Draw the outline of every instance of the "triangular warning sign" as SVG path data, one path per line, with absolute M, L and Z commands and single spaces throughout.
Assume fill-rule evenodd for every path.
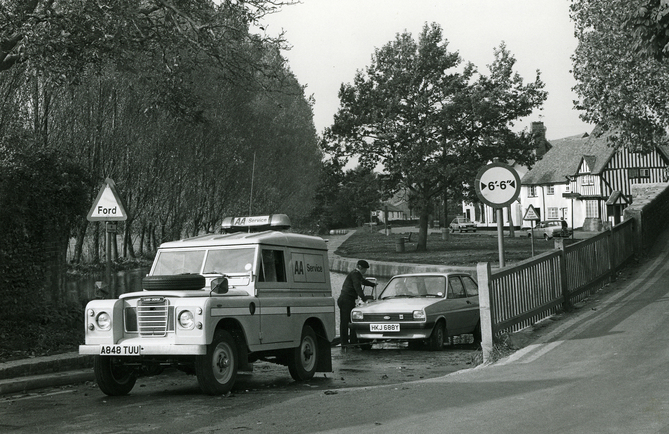
M 124 221 L 128 218 L 119 196 L 116 191 L 114 181 L 107 177 L 104 184 L 101 188 L 96 199 L 87 216 L 88 221 Z
M 539 220 L 539 217 L 533 205 L 529 205 L 528 209 L 525 214 L 525 215 L 522 220 Z

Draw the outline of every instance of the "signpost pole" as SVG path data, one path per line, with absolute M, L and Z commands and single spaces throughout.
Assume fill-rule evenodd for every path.
M 500 268 L 505 267 L 504 244 L 503 223 L 503 208 L 496 208 L 497 224 L 498 239 L 499 257 Z
M 111 293 L 111 286 L 112 282 L 111 275 L 111 242 L 110 221 L 105 222 L 106 258 L 106 275 L 105 273 L 106 287 L 107 291 L 109 291 L 109 297 L 114 299 L 115 295 Z
M 534 237 L 534 229 L 536 225 L 536 222 L 534 225 L 531 221 L 530 226 L 531 224 L 531 248 L 532 258 L 535 254 Z

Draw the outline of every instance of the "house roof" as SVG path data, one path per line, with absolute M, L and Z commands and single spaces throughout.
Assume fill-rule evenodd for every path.
M 381 209 L 383 209 L 386 207 L 389 212 L 403 212 L 403 209 L 402 209 L 397 206 L 390 203 L 385 202 L 384 204 L 383 202 Z
M 533 168 L 524 175 L 521 180 L 521 184 L 530 184 L 530 185 L 564 183 L 566 182 L 565 175 L 572 175 L 576 174 L 586 148 L 589 137 L 586 133 L 578 135 L 551 141 L 552 148 L 544 155 L 542 159 L 537 161 Z
M 586 162 L 592 174 L 601 174 L 617 150 L 608 145 L 608 137 L 615 133 L 615 131 L 602 132 L 601 127 L 595 127 L 591 134 L 585 134 L 552 141 L 552 147 L 535 166 L 522 177 L 521 184 L 526 185 L 538 185 L 566 183 L 566 175 L 572 176 L 577 174 L 582 161 Z M 657 146 L 658 152 L 669 158 L 669 146 Z

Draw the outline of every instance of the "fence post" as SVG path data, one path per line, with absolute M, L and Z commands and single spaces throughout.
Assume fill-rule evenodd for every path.
M 561 288 L 561 292 L 563 300 L 563 308 L 565 312 L 571 310 L 571 303 L 568 291 L 568 289 L 566 259 L 565 247 L 564 243 L 560 243 L 559 247 L 556 245 L 559 249 L 560 253 L 559 260 L 559 275 Z
M 477 275 L 479 291 L 479 304 L 480 314 L 481 336 L 481 342 L 483 358 L 484 363 L 492 362 L 493 350 L 493 335 L 491 309 L 490 284 L 491 268 L 490 263 L 486 262 L 477 263 Z
M 609 228 L 607 231 L 606 246 L 608 250 L 608 261 L 609 281 L 612 282 L 616 280 L 615 273 L 616 265 L 616 254 L 618 250 L 614 244 L 613 229 Z

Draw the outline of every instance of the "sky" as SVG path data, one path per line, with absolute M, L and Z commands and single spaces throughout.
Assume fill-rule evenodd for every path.
M 291 49 L 282 53 L 301 85 L 306 85 L 306 95 L 314 97 L 314 123 L 319 134 L 332 124 L 334 115 L 339 107 L 338 91 L 342 83 L 352 83 L 356 72 L 369 66 L 374 50 L 394 40 L 397 34 L 407 31 L 417 40 L 424 25 L 436 22 L 442 27 L 443 35 L 449 42 L 449 51 L 458 51 L 463 59 L 476 65 L 479 71 L 487 74 L 487 67 L 494 59 L 493 50 L 503 41 L 516 59 L 515 71 L 523 77 L 525 83 L 533 82 L 538 68 L 549 95 L 542 108 L 515 125 L 514 130 L 528 129 L 531 121 L 543 121 L 547 129 L 546 136 L 550 141 L 591 131 L 593 127 L 580 120 L 578 111 L 572 109 L 576 94 L 571 90 L 576 83 L 570 72 L 572 65 L 571 56 L 577 44 L 569 14 L 570 0 L 301 0 L 300 4 L 291 5 L 265 19 L 267 31 L 274 36 L 283 30 Z

